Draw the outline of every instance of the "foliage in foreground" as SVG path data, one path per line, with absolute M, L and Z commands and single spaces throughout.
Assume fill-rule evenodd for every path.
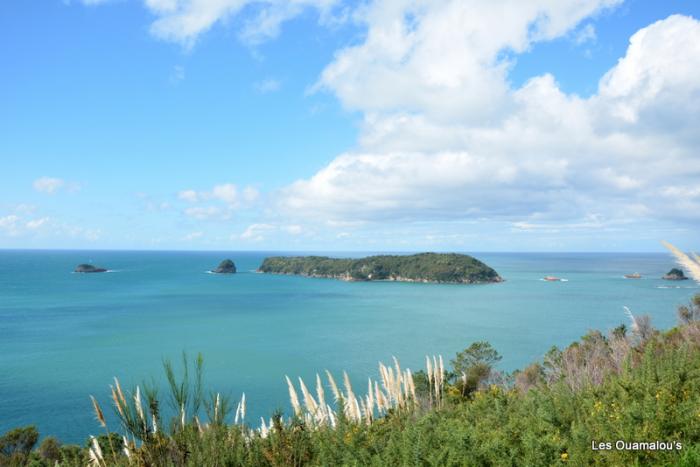
M 413 374 L 408 370 L 380 365 L 381 385 L 370 380 L 366 396 L 356 395 L 347 377 L 340 388 L 329 373 L 327 386 L 317 377 L 315 396 L 300 379 L 300 398 L 295 385 L 288 381 L 294 416 L 286 419 L 279 413 L 256 429 L 245 423 L 245 397 L 240 400 L 234 415 L 230 401 L 216 394 L 204 395 L 201 358 L 196 359 L 193 375 L 185 358 L 182 379 L 178 380 L 170 363 L 165 367 L 170 393 L 169 422 L 155 390 L 147 387 L 124 393 L 116 380 L 112 391 L 114 407 L 122 423 L 118 434 L 109 432 L 100 405 L 93 399 L 95 415 L 105 434 L 89 440 L 84 447 L 62 446 L 49 436 L 34 450 L 39 434 L 31 427 L 13 430 L 0 438 L 0 465 L 33 466 L 81 466 L 87 464 L 106 466 L 228 466 L 374 465 L 431 466 L 492 465 L 496 466 L 593 465 L 700 465 L 700 295 L 678 310 L 679 326 L 663 333 L 652 328 L 648 317 L 635 317 L 629 312 L 631 327 L 621 325 L 606 336 L 593 330 L 564 350 L 553 348 L 544 360 L 506 377 L 492 369 L 501 356 L 486 342 L 477 342 L 455 356 L 451 368 L 444 368 L 441 358 L 426 359 L 427 371 Z M 593 444 L 618 442 L 661 442 L 675 449 L 594 450 Z M 325 389 L 331 389 L 333 402 L 326 403 Z M 689 268 L 696 281 L 700 271 Z
M 649 329 L 616 330 L 607 337 L 594 330 L 563 351 L 553 349 L 543 361 L 505 379 L 489 367 L 498 357 L 486 343 L 475 344 L 453 360 L 467 371 L 458 374 L 446 370 L 444 385 L 439 394 L 426 389 L 425 373 L 416 374 L 416 403 L 392 408 L 371 422 L 356 420 L 339 409 L 334 425 L 317 423 L 306 417 L 310 410 L 302 402 L 291 420 L 275 414 L 264 431 L 226 420 L 231 415 L 216 398 L 206 402 L 199 384 L 199 371 L 189 382 L 172 380 L 173 400 L 185 403 L 185 424 L 179 414 L 167 425 L 157 420 L 160 430 L 154 430 L 151 421 L 144 426 L 133 400 L 139 392 L 125 396 L 121 410 L 134 411 L 123 416 L 123 434 L 106 433 L 83 447 L 59 446 L 54 438 L 46 438 L 37 450 L 32 451 L 39 435 L 31 427 L 13 430 L 0 439 L 1 464 L 45 466 L 58 465 L 145 465 L 202 466 L 231 465 L 276 466 L 299 465 L 554 465 L 569 462 L 575 465 L 700 465 L 700 295 L 693 303 L 680 309 L 682 325 L 664 333 Z M 592 442 L 614 442 L 618 440 L 682 442 L 682 450 L 663 451 L 592 451 Z M 147 413 L 158 413 L 158 401 L 143 395 Z M 199 422 L 197 403 L 201 404 L 208 422 Z M 442 405 L 430 404 L 440 397 Z

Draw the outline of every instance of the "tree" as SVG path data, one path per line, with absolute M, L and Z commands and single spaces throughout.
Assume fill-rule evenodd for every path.
M 37 429 L 33 426 L 26 426 L 28 427 L 17 428 L 7 432 L 0 439 L 0 465 L 23 465 L 37 441 L 39 436 Z
M 61 448 L 60 444 L 56 438 L 52 436 L 48 436 L 43 440 L 38 449 L 40 457 L 45 460 L 50 462 L 50 465 L 53 465 L 58 462 L 62 460 L 61 452 Z
M 487 341 L 479 341 L 473 343 L 466 349 L 456 354 L 455 359 L 451 361 L 454 370 L 456 374 L 466 373 L 469 369 L 478 365 L 482 365 L 490 368 L 502 358 L 496 350 Z
M 468 348 L 458 353 L 452 363 L 453 371 L 452 378 L 460 388 L 461 396 L 466 396 L 477 390 L 481 384 L 487 380 L 491 375 L 493 365 L 498 362 L 502 358 L 494 348 L 488 342 L 480 341 L 471 344 Z

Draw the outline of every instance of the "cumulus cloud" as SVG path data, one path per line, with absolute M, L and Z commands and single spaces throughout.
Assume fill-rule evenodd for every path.
M 438 120 L 485 122 L 507 111 L 509 86 L 506 80 L 510 62 L 503 58 L 503 52 L 519 53 L 528 50 L 533 43 L 561 36 L 583 19 L 604 8 L 619 4 L 620 0 L 551 1 L 547 0 L 519 1 L 472 1 L 453 0 L 440 2 L 422 1 L 394 1 L 374 2 L 361 17 L 368 27 L 365 42 L 341 50 L 323 72 L 315 88 L 333 91 L 347 108 L 369 112 L 419 112 Z
M 41 192 L 49 194 L 53 194 L 66 185 L 65 181 L 59 178 L 54 178 L 45 176 L 37 179 L 33 182 L 33 186 L 35 190 Z
M 224 184 L 220 185 L 214 186 L 211 192 L 210 196 L 215 199 L 217 199 L 229 204 L 237 204 L 240 200 L 237 187 L 232 184 Z
M 212 190 L 204 191 L 198 191 L 191 189 L 182 190 L 178 194 L 178 198 L 189 203 L 195 203 L 203 201 L 209 201 L 213 200 L 222 202 L 234 208 L 239 207 L 247 203 L 251 203 L 257 199 L 259 195 L 258 191 L 253 186 L 246 186 L 242 191 L 234 184 L 226 183 L 213 186 Z
M 248 43 L 255 44 L 277 36 L 282 24 L 311 8 L 319 11 L 320 22 L 330 22 L 334 18 L 333 9 L 339 2 L 335 0 L 144 0 L 144 4 L 149 11 L 157 17 L 151 25 L 150 31 L 153 35 L 161 39 L 181 43 L 187 46 L 193 45 L 199 35 L 204 33 L 218 23 L 225 23 L 245 10 L 247 14 L 243 27 L 239 32 L 241 39 Z
M 253 186 L 246 186 L 241 190 L 237 185 L 230 183 L 214 185 L 210 190 L 199 191 L 192 189 L 181 190 L 177 195 L 178 199 L 185 202 L 188 206 L 183 209 L 183 213 L 188 217 L 198 220 L 230 220 L 236 212 L 242 209 L 247 209 L 254 205 L 259 196 L 259 192 Z
M 198 201 L 199 197 L 198 193 L 194 190 L 188 189 L 189 190 L 184 190 L 179 192 L 178 194 L 178 198 L 185 201 L 193 203 Z
M 249 240 L 260 241 L 264 239 L 264 234 L 276 230 L 276 226 L 270 224 L 258 223 L 249 225 L 240 236 L 240 239 L 245 240 Z
M 506 79 L 510 64 L 503 61 L 504 52 L 522 52 L 537 42 L 569 34 L 584 19 L 619 2 L 609 1 L 514 2 L 503 8 L 502 2 L 446 2 L 376 2 L 364 15 L 368 30 L 364 42 L 341 50 L 323 72 L 316 88 L 333 92 L 346 107 L 364 112 L 359 149 L 339 156 L 309 178 L 297 181 L 280 192 L 279 207 L 290 214 L 336 222 L 490 219 L 534 224 L 552 222 L 586 228 L 638 218 L 700 221 L 700 198 L 696 195 L 700 165 L 696 150 L 700 145 L 700 80 L 700 21 L 677 14 L 643 28 L 631 37 L 626 54 L 601 80 L 597 94 L 585 99 L 562 91 L 553 75 L 536 76 L 517 89 Z

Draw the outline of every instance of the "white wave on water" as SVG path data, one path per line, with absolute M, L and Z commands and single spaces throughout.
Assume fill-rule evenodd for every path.
M 82 272 L 72 271 L 69 273 L 74 274 L 80 274 L 85 275 L 96 274 L 100 274 L 98 273 L 91 273 L 93 272 L 88 273 Z M 109 269 L 102 272 L 105 273 L 112 273 L 123 272 L 123 270 L 113 270 Z

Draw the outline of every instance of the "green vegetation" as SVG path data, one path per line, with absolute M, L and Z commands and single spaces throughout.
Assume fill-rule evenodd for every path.
M 456 254 L 422 253 L 408 256 L 394 255 L 373 256 L 360 259 L 336 258 L 317 256 L 293 257 L 274 257 L 266 258 L 258 270 L 264 273 L 289 274 L 359 281 L 388 280 L 449 283 L 479 283 L 498 282 L 502 280 L 495 270 L 478 260 L 468 255 Z
M 220 274 L 231 274 L 236 273 L 236 267 L 234 262 L 230 259 L 226 259 L 221 261 L 217 268 L 211 271 L 212 272 Z
M 667 274 L 663 276 L 663 279 L 670 280 L 686 280 L 687 278 L 682 270 L 678 268 L 672 268 Z

